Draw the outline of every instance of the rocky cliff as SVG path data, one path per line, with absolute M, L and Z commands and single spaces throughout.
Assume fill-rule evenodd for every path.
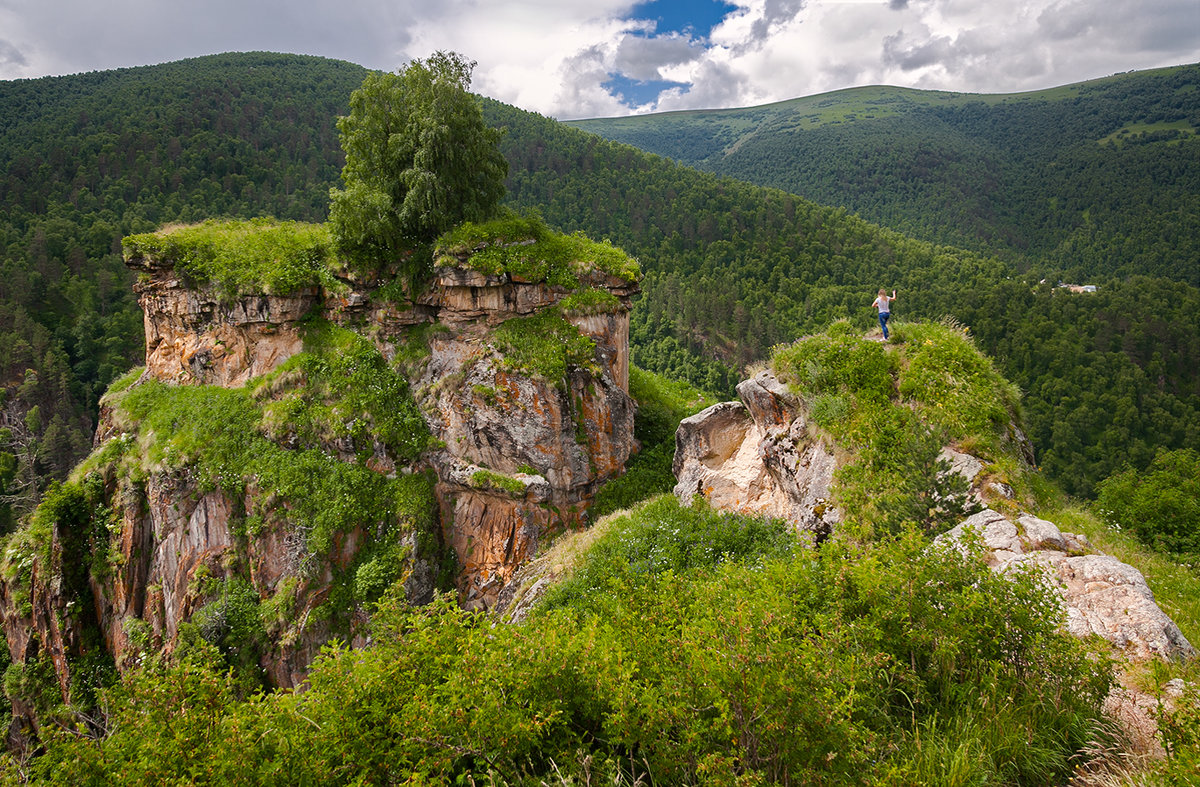
M 677 435 L 673 470 L 678 481 L 674 493 L 687 503 L 697 494 L 719 509 L 786 519 L 800 531 L 819 539 L 828 535 L 841 516 L 831 501 L 830 488 L 836 463 L 833 442 L 813 428 L 801 402 L 768 370 L 736 386 L 740 401 L 719 403 L 681 422 Z
M 9 543 L 0 607 L 12 657 L 20 665 L 49 665 L 63 700 L 71 698 L 82 661 L 106 651 L 119 670 L 152 652 L 172 649 L 192 635 L 217 643 L 234 659 L 253 660 L 271 685 L 296 685 L 323 643 L 333 636 L 361 643 L 366 603 L 392 585 L 413 604 L 431 599 L 436 584 L 453 583 L 466 607 L 488 607 L 517 567 L 531 556 L 549 532 L 580 524 L 599 485 L 620 471 L 633 450 L 633 403 L 628 394 L 628 314 L 638 277 L 635 264 L 610 273 L 581 256 L 549 274 L 473 268 L 473 257 L 490 247 L 483 243 L 442 256 L 430 282 L 414 293 L 397 283 L 350 276 L 280 294 L 238 293 L 182 273 L 169 255 L 130 254 L 146 325 L 146 368 L 115 385 L 105 399 L 93 454 L 61 489 L 62 505 L 44 506 L 33 526 Z M 523 240 L 522 260 L 538 254 L 538 244 Z M 32 720 L 33 698 L 17 717 Z
M 959 522 L 933 542 L 973 552 L 999 572 L 1034 572 L 1058 591 L 1069 632 L 1079 637 L 1099 636 L 1133 659 L 1179 659 L 1194 656 L 1195 650 L 1172 620 L 1159 608 L 1140 571 L 1096 550 L 1084 536 L 1068 533 L 1022 509 L 1023 501 L 1009 482 L 1031 472 L 1032 451 L 1015 421 L 990 424 L 989 433 L 955 434 L 950 426 L 937 433 L 959 437 L 960 446 L 943 445 L 931 464 L 907 463 L 907 479 L 888 479 L 895 486 L 909 486 L 908 498 L 924 502 L 925 523 Z M 835 502 L 861 507 L 855 495 L 876 496 L 898 506 L 907 502 L 894 491 L 854 484 L 871 460 L 863 458 L 876 447 L 847 429 L 851 439 L 839 441 L 832 436 L 854 415 L 841 415 L 842 422 L 825 420 L 830 429 L 822 428 L 812 405 L 828 392 L 782 382 L 776 371 L 800 378 L 793 367 L 777 362 L 774 370 L 763 371 L 736 387 L 740 400 L 718 404 L 682 421 L 678 431 L 674 470 L 677 480 L 675 494 L 685 503 L 700 495 L 718 509 L 782 518 L 816 542 L 841 528 L 844 512 Z M 891 380 L 883 378 L 897 408 L 920 409 L 925 394 L 904 382 L 919 349 L 888 349 Z M 886 436 L 886 418 L 900 418 L 894 411 L 853 399 L 848 406 L 871 412 L 871 428 Z M 836 350 L 842 356 L 865 340 L 848 336 Z M 962 443 L 984 447 L 991 456 L 986 460 L 962 450 Z M 952 335 L 925 339 L 922 348 L 938 341 L 960 341 Z M 947 409 L 940 399 L 934 409 Z M 928 489 L 911 488 L 923 482 Z M 951 371 L 961 377 L 961 367 Z

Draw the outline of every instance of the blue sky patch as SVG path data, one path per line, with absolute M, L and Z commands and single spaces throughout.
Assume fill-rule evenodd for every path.
M 663 91 L 673 87 L 689 87 L 691 83 L 684 83 L 666 80 L 635 80 L 620 74 L 610 74 L 608 80 L 601 84 L 610 94 L 621 98 L 623 104 L 632 108 L 657 101 L 659 94 Z
M 690 32 L 693 37 L 707 38 L 713 28 L 727 15 L 738 9 L 735 5 L 719 0 L 649 0 L 636 5 L 629 16 L 630 19 L 648 19 L 657 21 L 656 35 L 661 35 L 671 32 Z

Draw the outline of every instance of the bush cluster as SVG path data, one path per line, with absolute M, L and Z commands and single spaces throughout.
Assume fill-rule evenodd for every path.
M 911 524 L 938 533 L 972 510 L 965 483 L 939 456 L 943 444 L 971 441 L 974 452 L 989 458 L 998 454 L 1011 422 L 1017 417 L 1016 393 L 956 326 L 929 324 L 896 324 L 895 343 L 887 347 L 865 338 L 849 322 L 839 321 L 824 332 L 776 349 L 772 358 L 772 370 L 806 401 L 815 423 L 851 456 L 836 473 L 834 495 L 850 526 L 865 534 L 898 532 Z
M 334 644 L 315 662 L 306 691 L 238 698 L 231 678 L 198 648 L 169 664 L 160 660 L 130 674 L 111 695 L 113 715 L 102 738 L 52 733 L 30 776 L 52 783 L 77 780 L 245 784 L 432 783 L 885 784 L 943 783 L 951 772 L 965 784 L 1039 784 L 1060 781 L 1072 772 L 1072 757 L 1098 734 L 1099 706 L 1109 687 L 1109 668 L 1080 642 L 1056 632 L 1061 615 L 1047 588 L 1031 576 L 1013 581 L 911 534 L 874 547 L 853 548 L 830 541 L 819 550 L 798 549 L 778 524 L 678 506 L 669 497 L 633 512 L 586 556 L 587 597 L 566 595 L 519 625 L 493 626 L 487 615 L 463 611 L 448 597 L 418 609 L 386 596 L 373 621 L 373 646 L 357 651 Z
M 509 216 L 482 223 L 465 222 L 439 237 L 435 246 L 435 264 L 439 266 L 457 266 L 465 256 L 467 266 L 482 273 L 495 274 L 505 273 L 525 281 L 540 282 L 570 288 L 579 287 L 578 273 L 599 271 L 629 282 L 640 280 L 641 274 L 637 261 L 611 243 L 594 241 L 581 233 L 565 234 L 553 232 L 536 213 L 522 216 Z
M 1109 524 L 1132 532 L 1146 545 L 1167 552 L 1200 555 L 1200 453 L 1191 448 L 1171 451 L 1160 450 L 1148 468 L 1141 471 L 1130 468 L 1099 483 L 1097 504 Z

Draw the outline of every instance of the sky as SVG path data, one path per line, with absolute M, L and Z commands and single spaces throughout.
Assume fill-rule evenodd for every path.
M 1131 70 L 1200 62 L 1200 0 L 649 0 L 139 0 L 0 0 L 0 79 L 29 78 L 152 64 L 229 51 L 267 51 L 320 55 L 390 72 L 438 50 L 456 51 L 476 62 L 472 91 L 562 120 L 671 110 L 752 106 L 849 87 L 878 84 L 966 92 L 1017 92 L 1051 87 Z

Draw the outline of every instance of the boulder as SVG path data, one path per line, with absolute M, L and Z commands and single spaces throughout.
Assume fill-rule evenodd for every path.
M 741 401 L 720 403 L 682 421 L 676 435 L 676 451 L 673 468 L 677 481 L 674 492 L 686 504 L 699 494 L 715 508 L 786 519 L 798 530 L 820 540 L 829 534 L 841 515 L 830 502 L 830 486 L 836 463 L 831 447 L 823 440 L 810 434 L 800 403 L 773 374 L 764 371 L 737 386 Z
M 985 509 L 936 539 L 934 543 L 953 544 L 962 549 L 966 538 L 978 538 L 984 547 L 984 560 L 997 571 L 1015 571 L 1019 566 L 1032 565 L 1044 571 L 1057 591 L 1066 615 L 1066 631 L 1082 638 L 1093 634 L 1104 638 L 1133 659 L 1180 659 L 1193 656 L 1195 651 L 1176 625 L 1158 606 L 1143 576 L 1137 569 L 1110 556 L 1101 554 L 1071 554 L 1089 548 L 1085 537 L 1061 531 L 1052 523 L 1023 512 L 1014 523 L 995 511 Z

